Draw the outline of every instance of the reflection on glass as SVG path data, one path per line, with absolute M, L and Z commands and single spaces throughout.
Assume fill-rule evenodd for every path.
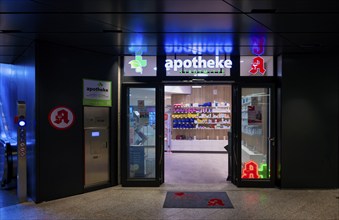
M 270 92 L 268 88 L 242 88 L 242 99 L 241 103 L 242 107 L 242 116 L 241 129 L 242 127 L 241 143 L 242 179 L 267 179 L 270 177 L 269 164 L 269 159 L 270 144 L 269 140 L 270 124 Z
M 128 136 L 129 144 L 128 173 L 129 178 L 155 178 L 155 131 L 156 127 L 155 108 L 156 93 L 155 88 L 129 88 L 129 112 L 128 116 L 129 126 L 129 132 Z

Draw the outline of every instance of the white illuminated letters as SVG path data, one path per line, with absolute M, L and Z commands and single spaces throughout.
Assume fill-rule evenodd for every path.
M 183 68 L 206 69 L 207 68 L 221 69 L 226 68 L 232 68 L 232 61 L 228 59 L 224 60 L 219 58 L 219 56 L 216 56 L 214 60 L 212 59 L 206 60 L 204 59 L 200 56 L 197 57 L 199 58 L 195 57 L 191 60 L 187 59 L 183 61 L 180 59 L 166 59 L 165 67 L 167 71 L 171 70 L 172 69 L 175 71 L 179 70 Z

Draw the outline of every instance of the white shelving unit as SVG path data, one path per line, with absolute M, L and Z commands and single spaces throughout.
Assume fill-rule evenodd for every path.
M 219 151 L 225 152 L 224 146 L 228 145 L 228 140 L 172 140 L 171 145 L 171 150 L 174 151 L 212 151 L 221 152 Z

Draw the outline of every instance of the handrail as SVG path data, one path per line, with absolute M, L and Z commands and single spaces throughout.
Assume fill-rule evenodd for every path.
M 0 143 L 4 146 L 5 146 L 7 142 L 2 139 L 0 139 Z

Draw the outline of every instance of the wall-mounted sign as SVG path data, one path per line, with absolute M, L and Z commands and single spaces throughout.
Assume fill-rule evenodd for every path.
M 273 76 L 273 56 L 240 56 L 240 76 L 258 76 L 256 77 L 265 76 Z
M 254 161 L 250 160 L 244 164 L 242 171 L 242 178 L 245 179 L 260 179 L 258 178 L 265 179 L 270 178 L 270 174 L 266 163 L 260 163 L 260 165 L 259 165 Z
M 124 76 L 136 76 L 140 77 L 151 76 L 156 76 L 157 72 L 157 69 L 156 56 L 145 56 L 137 55 L 133 56 L 124 56 Z
M 242 179 L 259 179 L 260 177 L 259 173 L 258 172 L 258 164 L 256 162 L 252 161 L 247 161 L 249 162 L 246 162 L 242 171 Z
M 199 56 L 195 57 L 183 56 L 178 56 L 176 57 L 172 56 L 168 56 L 165 62 L 166 74 L 168 76 L 230 76 L 230 70 L 232 67 L 232 61 L 224 56 L 203 56 L 205 57 Z
M 83 105 L 98 106 L 108 106 L 108 107 L 112 106 L 111 91 L 112 93 L 111 85 L 111 81 L 102 81 L 85 79 L 83 81 Z
M 70 128 L 73 124 L 75 120 L 75 116 L 71 109 L 68 108 L 63 106 L 59 106 L 52 109 L 49 114 L 48 117 L 49 122 L 52 127 L 59 130 L 64 130 Z
M 258 56 L 256 57 L 254 57 L 251 65 L 251 69 L 249 71 L 251 75 L 256 75 L 254 74 L 261 73 L 259 74 L 264 75 L 266 72 L 266 70 L 264 66 L 265 62 L 265 61 L 262 57 Z

